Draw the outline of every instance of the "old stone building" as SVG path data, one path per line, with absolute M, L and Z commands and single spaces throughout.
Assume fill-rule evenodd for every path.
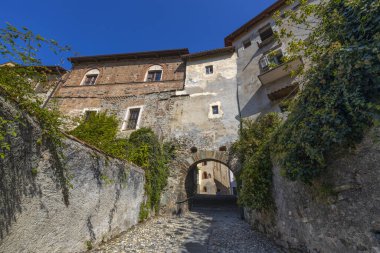
M 299 5 L 297 1 L 291 5 L 287 5 L 285 0 L 279 0 L 232 33 L 225 38 L 225 45 L 234 47 L 237 54 L 237 70 L 238 98 L 241 118 L 251 117 L 255 118 L 261 114 L 273 111 L 276 112 L 281 112 L 283 100 L 292 96 L 298 91 L 298 84 L 296 79 L 291 76 L 291 71 L 298 69 L 303 63 L 302 59 L 296 59 L 290 62 L 284 63 L 284 56 L 286 56 L 286 50 L 289 40 L 283 40 L 279 41 L 275 39 L 274 32 L 278 29 L 272 16 L 276 10 L 282 13 L 288 9 L 297 10 Z M 307 36 L 304 30 L 297 27 L 287 27 L 287 29 L 293 31 L 297 37 L 303 37 Z
M 65 79 L 68 75 L 67 74 L 67 70 L 62 67 L 58 66 L 34 66 L 35 70 L 41 74 L 42 81 L 40 80 L 32 80 L 31 84 L 37 96 L 41 101 L 44 107 L 48 102 L 48 101 L 61 83 L 63 83 Z M 16 64 L 12 62 L 8 62 L 6 63 L 0 64 L 0 67 L 21 67 Z
M 87 113 L 105 111 L 116 115 L 120 121 L 120 136 L 127 136 L 131 131 L 144 127 L 150 127 L 161 136 L 167 131 L 170 107 L 172 103 L 171 98 L 175 96 L 175 91 L 183 90 L 185 77 L 185 66 L 181 56 L 189 53 L 188 48 L 171 50 L 121 54 L 69 58 L 73 65 L 73 69 L 65 83 L 59 88 L 54 97 L 58 104 L 60 111 L 65 115 L 72 117 L 81 117 Z
M 183 99 L 175 102 L 173 114 L 176 116 L 172 118 L 171 124 L 172 130 L 172 136 L 177 139 L 181 139 L 190 140 L 198 149 L 207 150 L 215 150 L 224 149 L 236 140 L 238 132 L 238 112 L 237 103 L 235 95 L 236 91 L 236 56 L 232 47 L 229 47 L 185 55 L 182 57 L 186 63 L 186 77 L 184 91 L 177 91 L 176 94 L 183 96 Z

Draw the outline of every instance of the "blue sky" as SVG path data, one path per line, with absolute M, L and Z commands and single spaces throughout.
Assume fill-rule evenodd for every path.
M 2 5 L 0 11 L 0 26 L 4 26 L 8 22 L 18 27 L 25 26 L 47 38 L 55 39 L 62 44 L 70 45 L 74 51 L 82 55 L 108 54 L 180 48 L 189 48 L 191 52 L 196 52 L 216 48 L 223 47 L 225 37 L 253 17 L 276 1 L 273 0 L 159 0 L 62 0 L 2 0 Z M 41 55 L 44 63 L 53 65 L 58 64 L 57 58 L 50 54 L 45 53 Z M 64 66 L 70 69 L 70 64 L 66 62 Z

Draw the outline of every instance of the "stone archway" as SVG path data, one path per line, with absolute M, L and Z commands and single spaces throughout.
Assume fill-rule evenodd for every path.
M 188 194 L 186 190 L 186 179 L 188 174 L 190 170 L 194 169 L 194 166 L 199 163 L 205 161 L 213 161 L 218 162 L 226 166 L 235 174 L 239 171 L 239 166 L 236 166 L 228 151 L 219 151 L 199 150 L 195 152 L 189 152 L 183 153 L 174 160 L 170 167 L 170 175 L 168 181 L 168 185 L 161 199 L 161 213 L 173 213 L 178 212 L 179 209 L 183 210 L 187 210 L 188 208 L 186 200 L 189 198 Z

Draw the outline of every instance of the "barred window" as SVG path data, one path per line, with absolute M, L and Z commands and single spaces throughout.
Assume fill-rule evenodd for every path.
M 140 112 L 140 108 L 134 108 L 129 110 L 129 116 L 127 122 L 127 129 L 136 129 L 139 116 Z

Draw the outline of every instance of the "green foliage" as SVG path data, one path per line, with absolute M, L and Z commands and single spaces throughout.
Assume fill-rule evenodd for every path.
M 31 169 L 32 176 L 37 176 L 38 172 L 38 169 L 36 168 L 32 168 L 32 171 Z
M 0 95 L 6 99 L 10 100 L 18 105 L 20 109 L 26 112 L 37 119 L 41 127 L 44 140 L 48 139 L 56 145 L 60 145 L 62 136 L 59 130 L 61 122 L 58 112 L 52 109 L 48 110 L 42 107 L 42 103 L 35 93 L 33 87 L 36 82 L 44 82 L 47 78 L 45 69 L 41 66 L 41 62 L 37 56 L 39 49 L 44 46 L 48 47 L 56 53 L 69 50 L 67 47 L 61 47 L 54 41 L 46 39 L 39 35 L 35 35 L 32 31 L 24 27 L 20 30 L 8 23 L 5 28 L 0 28 L 0 53 L 3 58 L 15 63 L 17 66 L 0 66 Z M 0 116 L 0 156 L 4 159 L 4 151 L 9 150 L 9 144 L 7 136 L 16 134 L 11 127 L 14 124 L 18 123 L 18 119 L 10 120 L 6 120 Z
M 380 71 L 380 1 L 366 0 L 335 0 L 333 1 L 323 1 L 317 4 L 306 4 L 307 1 L 302 1 L 300 9 L 296 12 L 288 12 L 288 19 L 278 20 L 278 24 L 282 25 L 286 22 L 301 24 L 310 32 L 309 39 L 305 40 L 294 38 L 292 33 L 281 30 L 278 36 L 292 38 L 288 51 L 289 55 L 307 57 L 310 62 L 310 68 L 306 70 L 303 77 L 302 90 L 291 108 L 291 112 L 286 122 L 281 126 L 276 137 L 276 145 L 273 146 L 276 156 L 281 164 L 283 175 L 292 180 L 299 180 L 309 183 L 323 172 L 327 165 L 327 160 L 337 151 L 352 147 L 362 139 L 364 133 L 373 123 L 373 113 L 379 111 Z M 316 17 L 320 23 L 310 22 L 310 16 Z
M 169 174 L 168 166 L 167 165 L 172 157 L 173 153 L 171 145 L 160 143 L 157 137 L 151 129 L 143 128 L 132 133 L 129 139 L 129 146 L 127 152 L 127 159 L 132 162 L 141 167 L 145 170 L 145 179 L 146 177 L 145 191 L 147 195 L 147 202 L 141 207 L 140 214 L 140 220 L 146 219 L 149 213 L 148 210 L 154 210 L 157 214 L 159 207 L 161 193 L 167 183 L 167 179 Z
M 267 210 L 271 209 L 273 202 L 271 194 L 272 184 L 272 164 L 270 154 L 270 142 L 274 132 L 282 121 L 276 113 L 270 113 L 254 121 L 245 121 L 244 126 L 240 133 L 239 139 L 233 146 L 233 152 L 239 155 L 242 162 L 242 169 L 237 176 L 239 187 L 239 204 L 258 210 Z
M 93 248 L 92 241 L 88 240 L 89 241 L 86 241 L 85 245 L 86 243 L 86 249 L 88 250 L 92 250 Z
M 79 125 L 73 130 L 68 133 L 98 148 L 108 154 L 115 157 L 122 159 L 126 159 L 126 151 L 128 143 L 127 139 L 118 139 L 116 138 L 118 130 L 118 121 L 116 117 L 112 115 L 108 115 L 104 112 L 93 114 L 89 114 L 87 118 L 85 117 L 81 120 Z
M 147 201 L 141 206 L 140 215 L 140 220 L 144 220 L 148 217 L 151 210 L 158 211 L 161 193 L 167 182 L 168 174 L 168 169 L 167 165 L 173 154 L 172 146 L 167 143 L 164 144 L 159 141 L 157 137 L 151 129 L 145 128 L 140 129 L 133 132 L 128 139 L 117 139 L 118 122 L 115 116 L 111 116 L 104 112 L 95 114 L 91 114 L 87 119 L 83 119 L 77 128 L 69 133 L 102 150 L 108 154 L 118 158 L 130 161 L 144 169 L 146 181 L 145 186 L 145 190 L 147 197 Z M 107 182 L 104 178 L 103 180 Z

